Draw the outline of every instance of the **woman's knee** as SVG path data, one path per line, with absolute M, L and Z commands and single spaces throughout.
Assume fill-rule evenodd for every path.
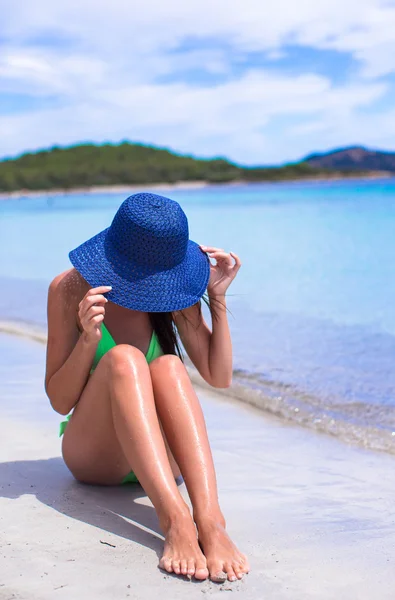
M 88 461 L 82 462 L 65 462 L 65 463 L 75 480 L 82 484 L 93 485 L 101 485 L 108 486 L 120 484 L 122 477 L 117 473 L 116 469 L 101 469 L 96 467 L 93 461 L 89 463 Z
M 112 375 L 121 377 L 125 376 L 129 376 L 132 374 L 137 375 L 138 371 L 142 369 L 146 369 L 147 365 L 144 354 L 138 349 L 133 346 L 125 344 L 119 344 L 111 349 L 104 355 L 102 359 L 106 368 L 110 370 Z
M 168 376 L 178 376 L 182 373 L 186 373 L 185 367 L 181 359 L 176 355 L 167 354 L 157 358 L 149 365 L 151 373 L 153 376 L 166 374 Z

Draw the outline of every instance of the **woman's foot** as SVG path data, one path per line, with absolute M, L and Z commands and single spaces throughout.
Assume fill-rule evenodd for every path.
M 242 578 L 244 574 L 249 573 L 249 564 L 246 556 L 239 551 L 229 537 L 225 529 L 225 523 L 221 515 L 219 519 L 207 518 L 203 518 L 195 519 L 197 524 L 199 541 L 203 549 L 207 562 L 210 579 L 217 582 L 222 582 L 226 580 L 235 581 Z
M 166 525 L 161 527 L 165 534 L 165 543 L 163 555 L 159 563 L 159 567 L 171 573 L 186 575 L 201 580 L 207 579 L 209 575 L 206 560 L 199 546 L 196 530 L 195 526 L 190 515 L 188 516 L 177 515 L 174 520 L 169 520 Z

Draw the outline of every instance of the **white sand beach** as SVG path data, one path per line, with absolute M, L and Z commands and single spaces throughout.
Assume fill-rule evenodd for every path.
M 395 528 L 393 512 L 395 481 L 395 457 L 347 446 L 335 439 L 286 424 L 260 411 L 206 391 L 199 391 L 206 417 L 218 474 L 220 497 L 230 533 L 251 561 L 252 571 L 243 581 L 232 584 L 200 583 L 164 574 L 156 567 L 163 543 L 154 511 L 141 488 L 135 485 L 107 488 L 81 485 L 74 481 L 61 459 L 57 428 L 60 417 L 53 412 L 43 390 L 44 346 L 34 341 L 3 334 L 0 338 L 0 426 L 0 544 L 1 550 L 0 599 L 53 600 L 103 599 L 164 600 L 215 598 L 231 597 L 249 600 L 352 600 L 393 600 L 395 585 Z
M 56 188 L 45 190 L 31 190 L 25 189 L 8 192 L 0 191 L 0 199 L 31 197 L 49 197 L 69 195 L 117 194 L 125 194 L 125 196 L 138 192 L 145 191 L 159 191 L 182 190 L 187 190 L 200 189 L 209 185 L 213 185 L 206 181 L 182 181 L 174 183 L 158 183 L 134 185 L 106 185 L 85 187 L 61 188 Z M 240 183 L 239 182 L 227 184 L 234 185 Z
M 205 180 L 189 181 L 181 181 L 174 183 L 159 183 L 132 185 L 105 185 L 85 187 L 58 188 L 39 190 L 22 189 L 8 192 L 4 191 L 0 191 L 0 200 L 43 197 L 48 198 L 60 196 L 111 194 L 124 194 L 126 198 L 130 194 L 145 191 L 169 192 L 177 190 L 197 190 L 208 187 L 215 188 L 219 186 L 230 187 L 259 184 L 288 184 L 313 183 L 358 180 L 364 181 L 386 179 L 394 178 L 394 173 L 389 171 L 373 171 L 361 174 L 357 172 L 356 174 L 350 173 L 346 174 L 334 171 L 334 172 L 325 176 L 321 173 L 293 179 L 281 179 L 256 182 L 251 182 L 243 180 L 237 180 L 221 183 L 213 183 Z

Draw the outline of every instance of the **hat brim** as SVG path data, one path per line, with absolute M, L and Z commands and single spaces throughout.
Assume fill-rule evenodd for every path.
M 189 240 L 184 260 L 176 266 L 169 269 L 159 271 L 146 266 L 137 266 L 121 259 L 118 253 L 113 250 L 107 238 L 109 227 L 70 252 L 69 257 L 73 266 L 92 287 L 112 286 L 112 290 L 106 294 L 108 300 L 129 309 L 145 312 L 173 312 L 187 308 L 197 303 L 201 298 L 206 290 L 210 275 L 210 262 L 208 257 L 195 242 Z

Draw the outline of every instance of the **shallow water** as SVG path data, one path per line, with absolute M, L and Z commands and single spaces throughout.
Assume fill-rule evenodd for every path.
M 223 186 L 167 193 L 181 203 L 189 219 L 191 237 L 200 243 L 216 245 L 238 253 L 244 265 L 229 292 L 238 394 L 252 401 L 264 396 L 266 408 L 290 418 L 378 448 L 395 450 L 395 378 L 393 364 L 395 353 L 395 279 L 393 275 L 395 260 L 395 184 L 393 180 Z M 0 319 L 45 324 L 45 299 L 47 286 L 52 277 L 68 266 L 68 251 L 109 224 L 124 195 L 98 194 L 0 200 L 0 273 L 4 287 L 0 302 Z

